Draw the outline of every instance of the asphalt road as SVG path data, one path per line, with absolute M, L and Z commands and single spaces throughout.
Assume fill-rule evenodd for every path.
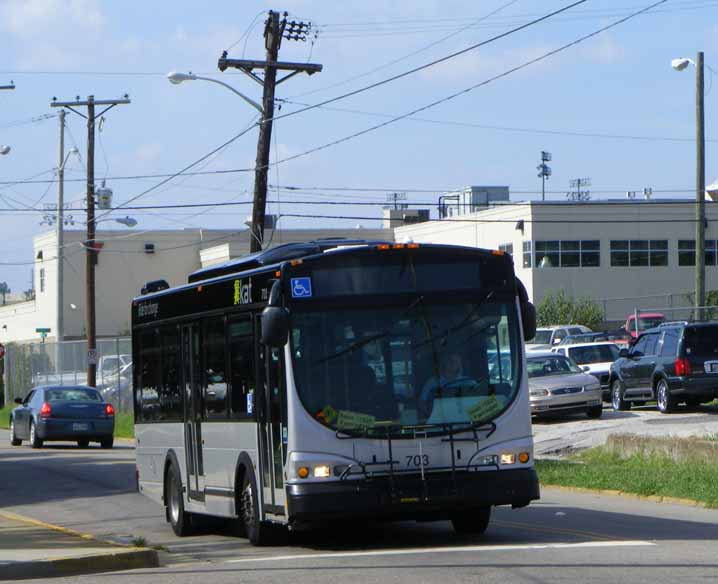
M 629 499 L 545 490 L 541 502 L 521 510 L 498 509 L 484 537 L 457 537 L 447 522 L 390 524 L 361 528 L 349 523 L 332 532 L 303 534 L 269 548 L 254 548 L 219 525 L 211 526 L 202 534 L 184 539 L 176 538 L 164 521 L 163 510 L 134 491 L 134 450 L 127 446 L 108 451 L 54 445 L 41 450 L 9 447 L 7 431 L 0 431 L 0 504 L 4 509 L 104 537 L 119 538 L 144 537 L 149 544 L 167 547 L 164 568 L 102 576 L 102 582 L 208 582 L 270 582 L 290 578 L 298 582 L 333 582 L 344 577 L 363 582 L 434 582 L 438 580 L 496 582 L 640 582 L 661 583 L 713 581 L 718 570 L 714 541 L 718 540 L 718 511 L 653 503 Z M 52 582 L 97 582 L 97 575 Z

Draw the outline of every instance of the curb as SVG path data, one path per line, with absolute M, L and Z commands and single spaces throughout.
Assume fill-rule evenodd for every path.
M 15 580 L 45 578 L 87 574 L 102 572 L 159 567 L 159 560 L 156 550 L 136 548 L 103 554 L 97 554 L 81 557 L 72 557 L 48 560 L 20 562 L 2 566 L 0 570 L 0 580 Z
M 594 489 L 583 487 L 579 487 L 541 483 L 541 487 L 578 493 L 615 496 L 658 503 L 672 504 L 704 508 L 711 508 L 705 503 L 700 501 L 689 499 L 655 495 L 642 495 L 634 493 L 617 490 L 607 489 Z
M 82 556 L 4 564 L 0 570 L 0 580 L 40 578 L 84 574 L 132 569 L 151 568 L 159 567 L 159 556 L 156 550 L 149 548 L 140 548 L 125 544 L 104 540 L 95 536 L 14 513 L 0 510 L 0 517 L 13 521 L 61 533 L 86 540 L 99 542 L 119 549 L 115 551 L 110 550 L 105 553 Z

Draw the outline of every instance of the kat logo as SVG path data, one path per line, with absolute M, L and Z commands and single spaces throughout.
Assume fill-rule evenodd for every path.
M 241 280 L 234 280 L 233 299 L 234 305 L 240 305 L 249 304 L 252 302 L 251 285 L 251 280 L 243 284 Z

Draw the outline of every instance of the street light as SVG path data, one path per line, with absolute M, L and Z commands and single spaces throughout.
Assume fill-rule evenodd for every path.
M 178 85 L 185 81 L 200 80 L 208 81 L 222 86 L 228 89 L 237 95 L 253 107 L 260 113 L 263 113 L 263 107 L 256 102 L 243 94 L 230 85 L 221 81 L 212 78 L 194 75 L 195 74 L 187 74 L 176 72 L 171 72 L 167 74 L 167 78 L 173 85 Z
M 95 224 L 105 221 L 114 221 L 123 225 L 129 228 L 137 226 L 138 221 L 134 218 L 127 216 L 126 217 L 116 218 L 110 218 L 95 220 Z
M 0 155 L 6 155 L 11 151 L 11 147 L 7 145 L 0 145 Z
M 695 288 L 694 319 L 702 321 L 702 307 L 705 303 L 705 181 L 705 131 L 704 108 L 704 52 L 698 51 L 696 62 L 688 58 L 672 59 L 671 66 L 677 71 L 684 71 L 691 63 L 696 69 L 696 203 Z

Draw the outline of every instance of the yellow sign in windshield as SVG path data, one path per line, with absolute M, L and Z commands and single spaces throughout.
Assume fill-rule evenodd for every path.
M 374 426 L 376 419 L 374 416 L 366 414 L 344 410 L 340 410 L 337 419 L 337 429 L 365 429 Z
M 495 395 L 491 395 L 485 399 L 466 410 L 467 413 L 472 421 L 479 422 L 491 419 L 496 414 L 502 410 L 503 406 Z

